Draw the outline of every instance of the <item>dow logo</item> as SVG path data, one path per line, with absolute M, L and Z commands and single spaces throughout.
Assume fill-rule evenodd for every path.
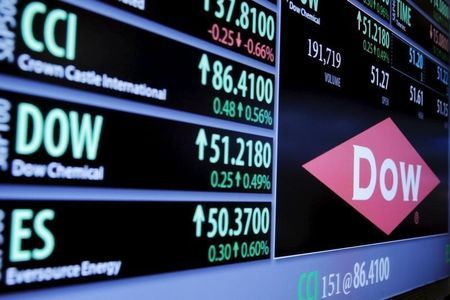
M 390 234 L 425 198 L 439 183 L 439 180 L 392 120 L 388 118 L 302 166 L 355 209 L 369 220 L 385 233 Z
M 71 60 L 75 60 L 76 48 L 77 18 L 75 14 L 67 12 L 61 9 L 48 10 L 46 5 L 41 2 L 30 2 L 24 9 L 21 21 L 21 34 L 26 46 L 36 52 L 42 52 L 46 49 L 54 56 Z M 62 45 L 58 44 L 56 35 L 57 27 L 58 26 L 65 28 L 66 37 L 65 41 Z M 37 38 L 34 33 L 38 19 L 43 19 L 43 27 L 39 29 L 43 31 L 43 39 L 42 41 Z

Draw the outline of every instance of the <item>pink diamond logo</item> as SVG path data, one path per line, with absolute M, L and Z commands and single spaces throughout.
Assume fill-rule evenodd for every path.
M 392 120 L 388 118 L 309 162 L 303 165 L 304 168 L 385 233 L 389 235 L 434 189 L 441 182 Z

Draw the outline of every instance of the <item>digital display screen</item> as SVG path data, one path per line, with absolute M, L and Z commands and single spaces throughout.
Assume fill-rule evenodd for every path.
M 385 299 L 450 276 L 449 207 L 449 62 L 449 9 L 447 1 L 377 0 L 206 0 L 173 2 L 158 0 L 0 0 L 0 297 L 7 299 L 276 299 Z
M 320 26 L 308 19 L 299 17 L 292 5 L 288 7 L 281 24 L 283 31 L 281 42 L 287 49 L 281 57 L 278 138 L 276 257 L 322 251 L 448 232 L 447 212 L 448 198 L 440 196 L 448 194 L 448 162 L 447 158 L 448 112 L 439 110 L 439 103 L 448 99 L 447 84 L 430 78 L 438 78 L 439 62 L 424 59 L 424 55 L 388 30 L 384 25 L 349 2 L 334 1 L 318 7 L 320 14 Z M 438 153 L 432 144 L 442 141 Z M 411 25 L 418 18 L 411 14 Z M 414 222 L 416 215 L 420 215 L 420 222 Z M 335 32 L 346 32 L 345 38 Z M 300 217 L 306 210 L 308 218 Z M 299 33 L 298 28 L 307 28 Z M 420 37 L 418 32 L 411 37 Z M 355 208 L 361 214 L 354 214 Z M 337 25 L 335 19 L 341 20 Z

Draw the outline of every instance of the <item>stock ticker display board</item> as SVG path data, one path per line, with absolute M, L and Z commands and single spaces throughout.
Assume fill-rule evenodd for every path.
M 442 0 L 257 0 L 205 0 L 172 2 L 159 0 L 68 0 L 58 1 L 0 0 L 0 293 L 8 299 L 48 299 L 59 296 L 68 299 L 148 299 L 296 299 L 385 298 L 449 276 L 450 262 L 448 187 L 449 178 L 448 3 Z

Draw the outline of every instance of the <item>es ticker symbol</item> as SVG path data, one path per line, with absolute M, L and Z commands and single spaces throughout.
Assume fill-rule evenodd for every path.
M 55 238 L 52 232 L 48 227 L 49 223 L 55 219 L 55 211 L 47 208 L 37 212 L 31 209 L 13 209 L 11 217 L 11 230 L 9 256 L 9 262 L 25 262 L 33 260 L 43 260 L 49 257 L 53 252 L 55 248 Z M 41 241 L 42 246 L 31 248 L 30 245 L 30 241 L 33 237 L 33 235 L 37 236 Z

